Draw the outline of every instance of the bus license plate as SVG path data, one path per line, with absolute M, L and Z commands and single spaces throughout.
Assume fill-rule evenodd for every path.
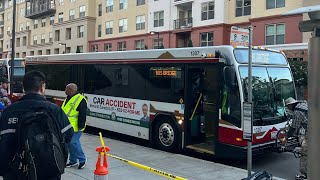
M 276 139 L 277 133 L 277 131 L 273 131 L 272 133 L 271 131 L 271 139 Z

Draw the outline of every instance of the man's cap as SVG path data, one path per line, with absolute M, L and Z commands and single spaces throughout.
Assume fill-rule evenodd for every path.
M 8 79 L 3 77 L 1 78 L 0 79 L 0 83 L 9 83 Z
M 297 103 L 299 102 L 294 99 L 295 98 L 290 97 L 289 98 L 285 100 L 285 104 L 286 106 Z

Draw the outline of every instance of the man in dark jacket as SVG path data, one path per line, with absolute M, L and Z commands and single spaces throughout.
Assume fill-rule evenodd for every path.
M 46 78 L 44 74 L 38 71 L 31 71 L 26 73 L 23 80 L 23 87 L 26 94 L 17 102 L 6 108 L 3 112 L 0 122 L 0 176 L 4 176 L 4 180 L 18 180 L 14 173 L 10 171 L 10 167 L 9 165 L 12 160 L 14 155 L 18 149 L 16 139 L 16 131 L 18 120 L 25 114 L 29 112 L 33 112 L 37 109 L 43 107 L 47 107 L 46 110 L 52 114 L 55 118 L 57 124 L 63 134 L 64 134 L 66 142 L 70 142 L 73 135 L 73 130 L 71 126 L 65 113 L 56 105 L 45 100 L 44 96 L 45 90 L 45 80 Z M 61 179 L 60 175 L 59 177 L 47 178 L 50 179 Z

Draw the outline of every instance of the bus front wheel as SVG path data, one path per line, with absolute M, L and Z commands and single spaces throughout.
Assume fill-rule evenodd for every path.
M 163 117 L 157 121 L 155 125 L 155 129 L 154 138 L 155 144 L 158 149 L 171 152 L 176 150 L 178 143 L 178 139 L 179 132 L 178 134 L 178 129 L 174 123 L 173 123 L 172 119 L 168 117 L 164 118 Z

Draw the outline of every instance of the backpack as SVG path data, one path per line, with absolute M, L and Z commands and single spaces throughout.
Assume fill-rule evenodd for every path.
M 268 173 L 265 171 L 260 171 L 262 172 L 257 172 L 246 178 L 242 179 L 243 180 L 271 180 L 273 179 L 272 175 Z
M 43 111 L 36 111 L 27 113 L 20 118 L 18 122 L 18 126 L 16 131 L 17 139 L 17 144 L 18 150 L 13 160 L 13 171 L 17 174 L 20 179 L 41 180 L 59 176 L 64 173 L 64 169 L 66 165 L 68 155 L 64 138 L 58 125 L 55 121 L 56 119 L 49 112 Z

